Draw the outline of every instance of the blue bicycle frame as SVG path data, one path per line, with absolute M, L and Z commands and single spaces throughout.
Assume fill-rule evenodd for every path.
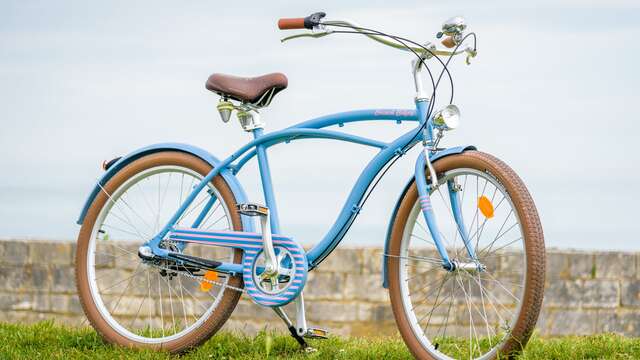
M 273 234 L 281 234 L 275 195 L 273 189 L 267 153 L 268 148 L 277 144 L 294 140 L 313 138 L 331 139 L 355 143 L 380 149 L 362 172 L 352 189 L 335 222 L 322 240 L 306 253 L 309 270 L 317 267 L 335 248 L 343 238 L 360 210 L 361 202 L 366 192 L 381 169 L 395 157 L 403 155 L 404 151 L 421 141 L 431 142 L 433 135 L 433 125 L 431 119 L 425 119 L 430 102 L 425 99 L 417 99 L 415 109 L 385 109 L 352 111 L 325 116 L 304 122 L 282 130 L 264 134 L 262 127 L 252 130 L 254 139 L 217 164 L 192 191 L 177 211 L 157 235 L 146 243 L 153 251 L 156 256 L 165 257 L 170 253 L 159 246 L 160 242 L 171 231 L 178 220 L 198 195 L 214 177 L 224 172 L 237 174 L 250 159 L 257 157 L 265 202 L 270 211 L 270 226 Z M 324 129 L 327 127 L 361 121 L 413 121 L 418 124 L 415 128 L 389 143 L 332 130 Z M 426 153 L 422 151 L 416 163 L 415 175 L 421 201 L 422 210 L 445 268 L 451 268 L 451 263 L 437 227 L 435 216 L 429 204 L 429 186 L 426 181 L 425 172 Z M 459 221 L 458 228 L 469 253 L 473 258 L 473 251 L 464 228 L 455 192 L 449 190 L 455 219 Z M 232 274 L 241 274 L 242 264 L 223 263 L 215 270 Z M 216 200 L 213 194 L 192 226 L 197 227 Z M 464 151 L 467 147 L 459 147 L 428 155 L 433 160 L 450 154 Z

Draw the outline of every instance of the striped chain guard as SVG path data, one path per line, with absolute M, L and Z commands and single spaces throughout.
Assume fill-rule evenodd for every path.
M 279 256 L 286 256 L 281 264 L 286 266 L 291 275 L 284 286 L 276 291 L 264 289 L 264 285 L 259 282 L 260 261 L 264 258 L 262 237 L 260 233 L 230 231 L 206 231 L 189 228 L 176 228 L 169 233 L 169 240 L 180 242 L 203 244 L 207 245 L 243 249 L 242 267 L 244 284 L 247 292 L 255 303 L 265 306 L 276 307 L 286 305 L 298 296 L 302 290 L 306 282 L 308 270 L 308 264 L 304 249 L 291 238 L 274 234 L 272 236 L 274 249 Z

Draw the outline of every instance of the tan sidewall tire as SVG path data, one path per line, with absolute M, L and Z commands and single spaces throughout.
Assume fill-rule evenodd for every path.
M 233 311 L 242 293 L 230 289 L 226 290 L 216 309 L 212 313 L 209 318 L 198 327 L 182 337 L 160 344 L 149 344 L 133 341 L 123 336 L 110 327 L 107 322 L 101 315 L 93 301 L 89 286 L 87 270 L 87 252 L 93 228 L 99 214 L 108 199 L 104 192 L 100 192 L 89 208 L 79 233 L 77 242 L 76 265 L 76 284 L 81 304 L 90 323 L 102 337 L 106 341 L 113 344 L 129 347 L 161 349 L 175 353 L 185 351 L 199 345 L 211 337 L 227 320 Z M 134 161 L 115 174 L 104 187 L 108 193 L 112 193 L 128 179 L 142 171 L 158 166 L 169 165 L 185 167 L 205 176 L 212 168 L 208 163 L 197 157 L 186 153 L 173 151 L 166 151 L 145 156 Z M 220 175 L 213 179 L 213 185 L 220 194 L 229 211 L 234 230 L 242 231 L 242 223 L 236 209 L 236 200 L 228 185 Z M 237 287 L 243 287 L 242 277 L 234 277 L 229 279 L 229 285 Z M 239 249 L 234 254 L 234 263 L 241 263 L 242 253 Z
M 519 352 L 526 344 L 535 326 L 541 307 L 543 298 L 545 275 L 545 250 L 543 232 L 534 202 L 521 179 L 502 161 L 490 155 L 476 151 L 468 151 L 461 154 L 448 156 L 435 162 L 434 167 L 437 174 L 457 168 L 471 168 L 492 174 L 506 189 L 513 202 L 522 226 L 524 238 L 527 264 L 525 289 L 522 301 L 522 309 L 512 332 L 511 339 L 506 342 L 500 351 L 501 356 L 508 354 L 512 356 Z M 418 359 L 433 359 L 429 353 L 423 348 L 418 338 L 414 335 L 404 309 L 399 280 L 400 273 L 398 256 L 400 251 L 403 234 L 409 215 L 418 197 L 415 181 L 409 188 L 402 199 L 393 223 L 389 251 L 390 255 L 386 258 L 388 273 L 390 299 L 394 316 L 401 335 L 414 357 Z

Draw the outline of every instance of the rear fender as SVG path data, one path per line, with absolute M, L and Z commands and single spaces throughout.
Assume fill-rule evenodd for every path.
M 161 143 L 144 147 L 134 151 L 116 161 L 115 163 L 111 164 L 99 180 L 86 200 L 76 224 L 82 225 L 87 212 L 95 198 L 99 194 L 101 187 L 105 185 L 116 173 L 135 160 L 147 155 L 164 151 L 178 151 L 193 155 L 207 162 L 213 167 L 217 166 L 220 162 L 217 158 L 205 150 L 194 146 L 178 143 Z M 235 198 L 238 203 L 244 203 L 248 202 L 244 191 L 237 178 L 228 169 L 224 169 L 220 173 L 230 188 Z M 242 215 L 243 231 L 254 232 L 254 224 L 250 217 Z

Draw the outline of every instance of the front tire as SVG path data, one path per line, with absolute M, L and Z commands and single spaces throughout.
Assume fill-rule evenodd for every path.
M 106 342 L 127 347 L 161 349 L 176 353 L 188 350 L 206 341 L 226 322 L 237 304 L 241 293 L 228 287 L 202 286 L 201 277 L 187 276 L 184 270 L 173 276 L 162 269 L 143 262 L 137 255 L 137 248 L 156 234 L 195 186 L 212 169 L 211 165 L 199 158 L 183 152 L 165 151 L 144 156 L 125 166 L 106 183 L 89 208 L 78 236 L 76 259 L 76 283 L 81 304 L 90 323 Z M 198 196 L 176 224 L 190 227 L 212 197 L 217 196 L 206 217 L 200 219 L 200 228 L 243 230 L 239 214 L 236 209 L 236 200 L 230 188 L 221 176 L 217 176 Z M 219 248 L 190 244 L 182 250 L 186 254 L 241 264 L 242 253 L 239 249 Z M 241 277 L 221 277 L 217 282 L 241 289 L 243 285 Z M 178 245 L 167 242 L 165 246 L 172 246 L 174 251 Z
M 433 163 L 441 186 L 431 192 L 431 200 L 450 258 L 462 262 L 472 262 L 463 243 L 457 236 L 454 218 L 451 213 L 451 201 L 447 191 L 448 184 L 461 192 L 463 217 L 471 242 L 476 248 L 478 260 L 486 265 L 486 270 L 474 272 L 445 270 L 428 231 L 418 201 L 418 193 L 415 182 L 410 186 L 401 200 L 392 228 L 389 251 L 386 259 L 390 298 L 395 319 L 403 339 L 414 356 L 419 359 L 477 358 L 482 359 L 510 358 L 523 349 L 533 331 L 542 305 L 545 275 L 545 249 L 542 229 L 534 203 L 524 184 L 511 168 L 495 157 L 478 151 L 469 151 L 459 154 L 445 157 Z M 491 211 L 481 209 L 480 203 L 489 201 Z M 487 240 L 483 239 L 483 234 L 491 234 Z

